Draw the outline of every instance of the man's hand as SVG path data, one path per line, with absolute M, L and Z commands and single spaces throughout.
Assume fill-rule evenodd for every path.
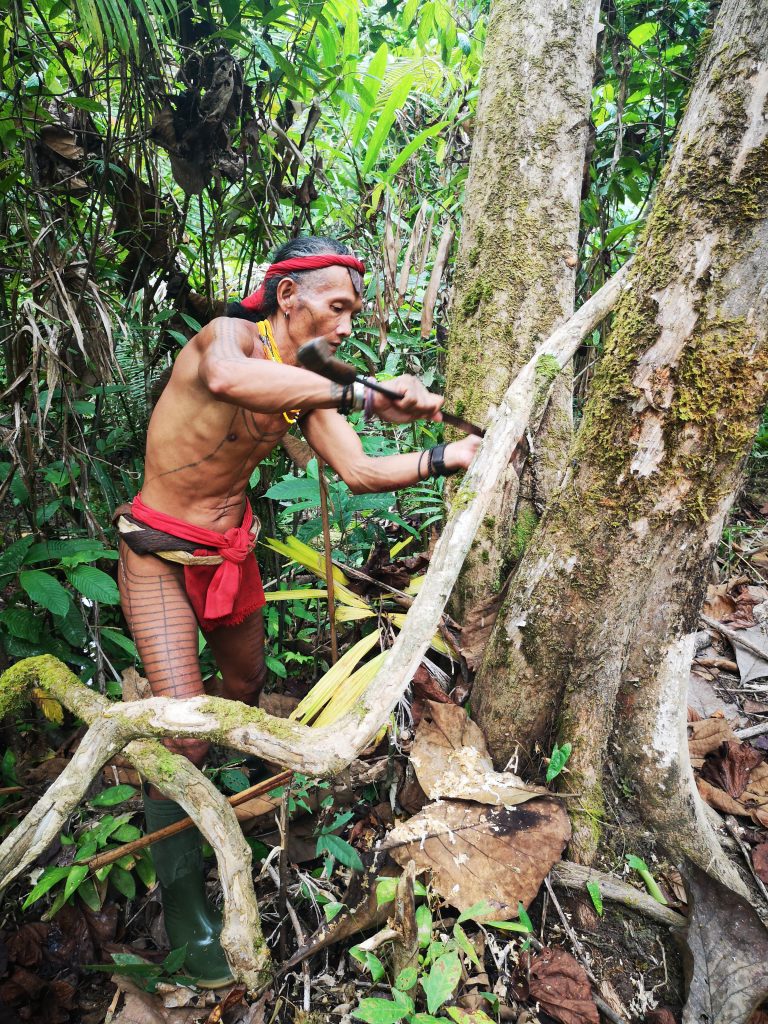
M 378 392 L 373 392 L 373 413 L 381 419 L 393 423 L 405 423 L 417 420 L 441 420 L 441 415 L 439 411 L 444 401 L 443 397 L 429 392 L 417 377 L 404 375 L 386 382 L 386 387 L 393 391 L 402 393 L 404 397 L 398 400 L 392 399 Z
M 458 441 L 449 443 L 445 448 L 444 457 L 446 468 L 452 470 L 467 469 L 472 461 L 482 441 L 480 437 L 473 435 L 468 435 Z

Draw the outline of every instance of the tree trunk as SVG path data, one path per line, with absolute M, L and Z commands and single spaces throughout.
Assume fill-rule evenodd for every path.
M 768 310 L 768 148 L 764 110 L 768 88 L 768 3 L 764 0 L 726 0 L 722 7 L 631 273 L 631 286 L 620 301 L 571 458 L 571 476 L 549 508 L 524 557 L 499 618 L 476 681 L 473 704 L 498 762 L 505 762 L 516 746 L 548 745 L 555 736 L 574 744 L 569 785 L 581 795 L 574 822 L 573 854 L 587 863 L 595 851 L 605 807 L 602 788 L 603 766 L 618 699 L 622 723 L 616 731 L 629 777 L 634 776 L 646 812 L 658 823 L 671 846 L 706 867 L 715 853 L 702 815 L 692 816 L 698 802 L 679 723 L 690 656 L 682 640 L 695 626 L 709 567 L 768 393 L 766 326 Z
M 595 0 L 548 0 L 535 6 L 514 0 L 495 0 L 490 15 L 457 262 L 446 389 L 457 412 L 481 423 L 499 403 L 508 385 L 537 348 L 573 311 L 580 191 L 585 151 L 599 3 Z M 504 477 L 469 558 L 455 596 L 458 615 L 469 628 L 490 598 L 498 597 L 510 567 L 535 525 L 537 513 L 563 470 L 572 432 L 570 381 L 565 373 L 556 385 L 524 479 L 518 508 L 518 477 L 511 468 Z

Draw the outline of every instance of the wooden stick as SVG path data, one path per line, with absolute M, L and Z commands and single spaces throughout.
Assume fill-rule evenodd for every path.
M 330 626 L 331 658 L 332 664 L 336 664 L 338 657 L 337 639 L 335 617 L 335 587 L 333 573 L 333 563 L 329 523 L 327 483 L 324 473 L 326 463 L 318 455 L 317 460 L 322 522 L 325 553 L 325 563 L 328 609 Z
M 191 818 L 187 817 L 161 829 L 95 857 L 85 862 L 91 871 L 112 863 L 124 856 L 135 852 L 161 840 L 185 830 L 195 824 Z M 293 770 L 286 770 L 247 789 L 227 798 L 229 804 L 234 807 L 246 802 L 250 799 L 264 794 L 290 780 L 293 774 Z

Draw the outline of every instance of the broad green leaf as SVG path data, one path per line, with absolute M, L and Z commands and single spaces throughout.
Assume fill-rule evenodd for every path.
M 474 964 L 479 966 L 479 959 L 476 950 L 470 941 L 461 925 L 457 922 L 454 927 L 453 932 L 454 938 L 461 949 Z
M 400 169 L 410 157 L 413 153 L 422 148 L 425 141 L 430 138 L 440 133 L 449 124 L 445 120 L 425 129 L 413 138 L 395 159 L 385 172 L 383 176 L 390 180 Z
M 121 784 L 106 789 L 90 800 L 91 805 L 99 807 L 110 807 L 121 803 L 137 795 L 138 791 L 135 787 L 125 784 Z
M 397 891 L 398 881 L 398 877 L 381 877 L 376 880 L 376 892 L 377 906 L 381 906 L 394 900 Z
M 359 145 L 366 128 L 370 123 L 370 115 L 383 83 L 388 59 L 388 48 L 386 43 L 382 43 L 370 61 L 365 72 L 366 82 L 372 101 L 370 105 L 366 105 L 356 119 L 352 131 L 352 144 L 356 149 Z
M 358 853 L 348 842 L 333 834 L 327 834 L 319 837 L 317 843 L 317 849 L 318 855 L 323 852 L 329 853 L 345 866 L 355 870 L 362 871 L 363 865 Z
M 603 911 L 603 903 L 599 883 L 595 881 L 587 881 L 586 887 L 598 915 L 602 917 Z
M 401 992 L 407 992 L 416 985 L 418 978 L 418 972 L 415 967 L 411 966 L 403 969 L 398 975 L 393 986 Z
M 383 964 L 379 958 L 374 955 L 371 951 L 363 950 L 358 946 L 352 946 L 349 951 L 350 955 L 364 965 L 370 971 L 373 983 L 377 982 L 385 975 L 385 969 Z
M 236 793 L 241 792 L 249 787 L 250 783 L 249 777 L 241 770 L 237 769 L 226 769 L 221 772 L 220 779 L 225 788 L 231 792 Z
M 102 638 L 107 640 L 123 650 L 134 658 L 138 658 L 138 654 L 136 646 L 133 640 L 116 629 L 109 627 L 102 627 L 100 631 Z
M 70 608 L 71 596 L 58 580 L 43 570 L 30 570 L 19 573 L 19 583 L 32 600 L 55 614 L 64 616 Z
M 163 962 L 163 970 L 165 974 L 172 975 L 181 969 L 186 958 L 187 952 L 187 944 L 171 951 Z
M 393 990 L 393 1000 L 380 999 L 376 998 L 362 999 L 357 1009 L 352 1012 L 352 1017 L 373 1024 L 395 1024 L 414 1011 L 413 1001 L 403 993 Z
M 471 906 L 461 913 L 458 919 L 458 923 L 462 923 L 467 920 L 476 920 L 480 918 L 484 918 L 493 913 L 495 908 L 486 900 L 481 900 Z
M 418 936 L 418 940 L 420 948 L 426 948 L 429 944 L 431 940 L 432 930 L 432 915 L 428 904 L 422 904 L 415 910 L 415 917 L 417 925 Z
M 11 635 L 33 642 L 40 638 L 42 626 L 41 620 L 29 609 L 21 607 L 10 607 L 0 613 L 0 620 Z
M 393 125 L 397 111 L 406 103 L 415 76 L 411 73 L 398 82 L 382 111 L 371 137 L 361 171 L 364 176 L 370 172 Z
M 119 595 L 117 584 L 108 574 L 93 566 L 87 565 L 79 565 L 70 571 L 66 571 L 70 582 L 77 590 L 90 600 L 97 601 L 107 604 L 119 604 Z
M 156 879 L 156 875 L 150 852 L 143 850 L 139 850 L 136 855 L 136 861 L 135 870 L 144 885 L 149 889 L 155 884 Z
M 64 892 L 65 901 L 77 890 L 88 874 L 89 869 L 87 865 L 73 864 L 70 869 L 65 885 Z
M 657 33 L 659 26 L 659 22 L 645 22 L 635 27 L 629 34 L 629 39 L 634 46 L 641 47 Z
M 0 554 L 0 576 L 8 574 L 15 573 L 25 562 L 29 551 L 34 544 L 34 536 L 26 536 L 13 543 Z
M 86 878 L 81 884 L 77 891 L 78 895 L 90 910 L 97 912 L 101 909 L 102 902 L 97 889 L 92 879 Z
M 458 955 L 454 952 L 449 952 L 438 958 L 432 966 L 427 976 L 421 979 L 421 984 L 427 999 L 427 1008 L 430 1013 L 436 1012 L 453 994 L 461 978 L 461 963 Z
M 140 838 L 142 834 L 141 830 L 137 826 L 127 823 L 119 826 L 111 835 L 111 839 L 116 841 L 125 843 L 132 842 Z
M 330 901 L 323 905 L 324 914 L 327 922 L 331 921 L 343 910 L 345 905 L 342 902 Z
M 560 747 L 555 743 L 550 759 L 546 774 L 546 781 L 550 782 L 562 772 L 570 756 L 572 749 L 572 743 L 566 742 Z
M 110 881 L 118 891 L 129 899 L 135 898 L 136 892 L 136 888 L 135 881 L 132 875 L 117 864 L 115 864 L 110 875 Z
M 528 932 L 533 932 L 533 925 L 527 911 L 520 900 L 518 903 L 518 918 L 521 924 L 524 925 Z
M 401 16 L 401 24 L 403 28 L 409 28 L 416 14 L 419 4 L 419 0 L 407 0 Z
M 68 875 L 70 871 L 70 866 L 65 867 L 52 867 L 46 868 L 37 883 L 27 897 L 22 905 L 22 909 L 25 909 L 50 890 L 56 884 Z

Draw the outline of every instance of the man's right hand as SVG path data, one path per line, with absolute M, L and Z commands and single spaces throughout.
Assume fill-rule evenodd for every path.
M 417 420 L 428 420 L 439 421 L 442 417 L 440 411 L 444 398 L 427 390 L 418 378 L 411 375 L 404 375 L 386 382 L 386 388 L 403 394 L 403 398 L 394 400 L 378 392 L 373 392 L 373 413 L 382 420 L 393 423 L 405 423 Z

